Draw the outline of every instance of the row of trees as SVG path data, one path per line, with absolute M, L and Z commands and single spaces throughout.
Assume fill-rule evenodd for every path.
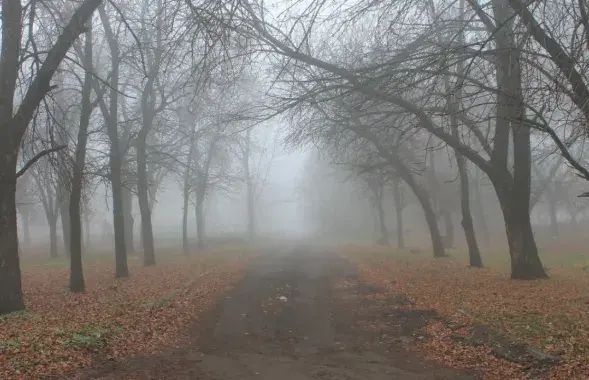
M 230 15 L 222 5 L 212 1 L 195 4 L 160 0 L 135 2 L 106 2 L 86 0 L 77 4 L 69 1 L 32 2 L 22 6 L 19 1 L 3 2 L 2 7 L 2 52 L 0 70 L 4 118 L 2 148 L 7 161 L 2 169 L 3 183 L 0 199 L 3 207 L 0 229 L 0 314 L 21 309 L 24 305 L 21 290 L 16 212 L 18 207 L 24 227 L 37 205 L 41 204 L 50 232 L 50 257 L 58 256 L 58 229 L 62 231 L 65 250 L 71 262 L 70 289 L 75 292 L 84 291 L 82 260 L 83 218 L 89 223 L 94 192 L 99 184 L 108 187 L 114 239 L 115 273 L 116 278 L 128 276 L 127 255 L 135 251 L 133 208 L 135 201 L 139 208 L 141 244 L 144 266 L 156 265 L 152 215 L 164 183 L 175 183 L 182 195 L 183 250 L 187 255 L 191 249 L 187 225 L 189 209 L 194 208 L 197 221 L 197 247 L 205 247 L 205 204 L 214 194 L 229 193 L 243 187 L 247 194 L 247 219 L 249 238 L 256 235 L 255 206 L 268 168 L 259 163 L 267 158 L 247 111 L 257 102 L 257 95 L 249 89 L 256 81 L 250 55 L 243 53 L 247 47 L 239 37 L 228 32 L 223 23 Z
M 385 170 L 402 179 L 421 205 L 429 228 L 435 257 L 445 256 L 444 246 L 432 200 L 425 183 L 436 179 L 422 173 L 430 166 L 428 157 L 434 146 L 445 145 L 452 153 L 460 183 L 462 222 L 473 266 L 479 265 L 480 259 L 471 216 L 467 161 L 482 171 L 493 186 L 503 215 L 514 279 L 531 279 L 548 277 L 540 259 L 530 220 L 532 189 L 532 149 L 538 147 L 556 152 L 584 178 L 589 179 L 581 157 L 587 122 L 586 46 L 589 21 L 585 2 L 537 1 L 531 4 L 516 0 L 493 0 L 485 4 L 472 0 L 361 2 L 342 6 L 313 2 L 303 10 L 294 9 L 274 17 L 259 4 L 245 4 L 243 18 L 251 20 L 250 33 L 275 52 L 278 79 L 291 91 L 273 104 L 276 110 L 289 111 L 294 129 L 290 140 L 295 144 L 315 143 L 335 153 L 339 162 L 352 163 L 363 170 Z
M 236 145 L 242 153 L 250 150 L 248 132 L 237 144 L 226 144 L 248 128 L 246 124 L 285 114 L 290 125 L 289 143 L 298 146 L 312 143 L 321 146 L 335 162 L 352 167 L 367 180 L 377 205 L 384 177 L 399 180 L 415 195 L 427 221 L 435 258 L 446 255 L 439 224 L 442 201 L 427 191 L 445 180 L 438 178 L 432 151 L 447 148 L 459 180 L 461 216 L 473 266 L 481 265 L 470 206 L 469 165 L 478 169 L 492 185 L 503 215 L 514 279 L 546 278 L 531 226 L 533 151 L 538 149 L 558 155 L 582 177 L 589 180 L 582 156 L 589 117 L 588 89 L 585 66 L 589 29 L 586 2 L 494 0 L 484 4 L 475 0 L 367 1 L 331 3 L 315 0 L 277 11 L 261 1 L 185 1 L 145 0 L 140 3 L 86 0 L 76 4 L 52 2 L 2 2 L 2 50 L 0 60 L 1 115 L 0 162 L 0 313 L 22 308 L 15 199 L 17 179 L 48 153 L 58 164 L 54 179 L 69 179 L 69 213 L 60 219 L 70 226 L 71 290 L 82 291 L 80 207 L 90 172 L 108 183 L 111 188 L 117 277 L 128 276 L 126 255 L 131 248 L 130 192 L 136 191 L 139 206 L 145 266 L 156 264 L 151 217 L 160 178 L 173 167 L 183 168 L 183 194 L 194 201 L 201 244 L 204 231 L 203 204 L 210 186 L 225 186 L 231 175 L 231 151 Z M 246 71 L 267 78 L 240 87 Z M 56 74 L 61 88 L 50 83 Z M 245 175 L 248 189 L 251 175 Z
M 427 228 L 418 200 L 394 172 L 378 171 L 366 171 L 351 164 L 334 161 L 323 151 L 315 151 L 307 159 L 301 184 L 301 200 L 306 224 L 309 230 L 316 238 L 348 242 L 353 241 L 374 242 L 385 245 L 395 244 L 399 248 L 423 246 Z M 545 157 L 536 152 L 536 158 L 533 162 L 531 216 L 535 232 L 540 234 L 539 245 L 545 248 L 566 244 L 571 246 L 587 243 L 583 231 L 587 222 L 587 201 L 578 197 L 586 188 L 585 181 L 577 177 L 572 169 L 562 164 L 560 156 L 553 155 Z M 450 161 L 447 150 L 431 150 L 436 163 L 420 174 L 431 179 L 423 184 L 431 199 L 445 248 L 455 248 L 467 243 L 459 228 L 462 220 L 460 183 L 456 170 L 455 162 Z M 469 181 L 470 204 L 474 228 L 481 246 L 481 251 L 501 249 L 506 246 L 503 220 L 496 196 L 491 185 L 473 165 L 467 165 Z

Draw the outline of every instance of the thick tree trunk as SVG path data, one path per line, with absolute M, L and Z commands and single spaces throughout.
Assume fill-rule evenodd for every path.
M 14 173 L 16 173 L 16 155 L 12 155 L 8 152 L 15 152 L 12 148 L 5 146 L 1 156 L 0 167 L 0 315 L 15 311 L 22 310 L 25 308 L 21 288 L 21 274 L 20 270 L 17 225 L 16 200 L 16 179 Z M 5 139 L 2 144 L 7 144 Z
M 395 178 L 393 181 L 393 194 L 395 205 L 396 216 L 397 228 L 397 245 L 399 249 L 403 249 L 405 247 L 404 238 L 404 234 L 403 211 L 404 207 L 402 193 L 401 184 L 399 179 Z
M 0 60 L 0 120 L 1 125 L 0 164 L 0 314 L 23 309 L 20 270 L 18 254 L 17 218 L 16 213 L 16 167 L 20 142 L 39 104 L 47 93 L 51 90 L 50 81 L 57 68 L 85 24 L 101 1 L 97 0 L 85 0 L 77 9 L 72 18 L 49 51 L 43 63 L 28 88 L 16 113 L 14 113 L 14 98 L 21 58 L 20 49 L 23 31 L 22 19 L 23 9 L 20 1 L 2 1 L 2 38 Z
M 137 139 L 137 151 L 138 199 L 141 218 L 141 227 L 144 256 L 144 266 L 151 266 L 156 264 L 153 234 L 151 216 L 151 211 L 149 207 L 149 201 L 147 172 L 146 141 L 146 135 L 141 132 Z
M 501 189 L 506 185 L 503 183 L 494 183 L 498 196 L 504 219 L 511 262 L 511 279 L 529 280 L 548 277 L 541 263 L 533 234 L 529 216 L 522 218 L 522 214 L 521 210 L 527 207 L 519 204 L 517 198 L 512 196 L 511 191 Z
M 118 43 L 110 25 L 106 11 L 103 5 L 99 8 L 99 12 L 111 52 L 111 64 L 110 101 L 108 113 L 107 128 L 107 132 L 110 142 L 109 157 L 110 179 L 112 192 L 113 212 L 114 237 L 115 245 L 115 278 L 128 277 L 127 254 L 125 240 L 125 225 L 124 221 L 122 168 L 123 164 L 118 132 L 118 99 L 119 77 L 119 61 L 120 57 Z
M 513 24 L 513 13 L 507 0 L 493 0 L 492 4 L 495 17 L 498 23 L 502 26 L 497 33 L 496 41 L 499 52 L 497 56 L 497 75 L 499 92 L 497 96 L 497 128 L 506 128 L 512 132 L 513 150 L 513 178 L 507 171 L 507 166 L 504 161 L 501 166 L 505 170 L 500 179 L 494 179 L 494 186 L 500 201 L 505 221 L 511 258 L 512 279 L 525 279 L 548 278 L 542 265 L 532 230 L 530 217 L 531 173 L 531 145 L 530 140 L 531 132 L 529 127 L 523 125 L 525 110 L 521 84 L 522 80 L 521 74 L 520 53 L 514 39 Z
M 197 248 L 200 250 L 205 248 L 205 225 L 204 210 L 204 194 L 198 190 L 195 208 L 196 223 L 197 233 Z
M 71 188 L 69 204 L 69 219 L 71 231 L 70 238 L 70 276 L 69 287 L 71 292 L 83 292 L 85 289 L 85 283 L 83 274 L 82 255 L 82 233 L 81 200 L 83 188 L 83 173 L 85 165 L 86 151 L 90 118 L 92 111 L 90 98 L 91 94 L 92 76 L 91 72 L 92 68 L 92 36 L 91 19 L 87 24 L 88 29 L 85 35 L 85 53 L 84 58 L 85 76 L 82 91 L 82 100 L 79 126 L 71 184 Z

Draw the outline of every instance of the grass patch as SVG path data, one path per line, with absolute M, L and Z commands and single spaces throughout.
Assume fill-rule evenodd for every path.
M 159 308 L 165 306 L 169 302 L 179 293 L 191 286 L 194 282 L 194 280 L 191 280 L 182 285 L 181 287 L 172 291 L 164 296 L 157 299 L 144 302 L 144 307 L 151 309 Z
M 24 309 L 24 310 L 17 311 L 9 313 L 4 315 L 0 315 L 0 322 L 5 322 L 12 319 L 17 319 L 30 318 L 34 316 L 34 313 L 32 312 L 28 309 Z
M 21 344 L 19 341 L 15 340 L 9 340 L 5 341 L 0 341 L 0 352 L 11 349 L 21 348 Z
M 66 340 L 63 344 L 67 347 L 73 347 L 83 349 L 97 349 L 106 346 L 108 339 L 120 333 L 120 328 L 116 327 L 114 328 L 108 325 L 95 324 L 91 324 L 82 327 L 81 329 L 73 333 L 70 339 Z

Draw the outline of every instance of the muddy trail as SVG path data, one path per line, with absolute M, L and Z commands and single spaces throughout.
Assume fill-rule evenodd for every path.
M 249 264 L 245 277 L 232 291 L 221 298 L 215 310 L 187 333 L 186 344 L 164 355 L 156 357 L 141 357 L 108 362 L 77 378 L 96 379 L 181 379 L 226 380 L 361 380 L 474 379 L 474 377 L 432 364 L 413 352 L 407 352 L 402 343 L 420 338 L 418 331 L 431 317 L 427 311 L 414 310 L 404 312 L 393 309 L 383 311 L 382 302 L 373 300 L 380 290 L 358 282 L 354 267 L 338 255 L 306 247 L 284 247 L 270 253 L 262 255 Z M 402 302 L 402 299 L 385 300 L 391 304 Z M 385 321 L 386 328 L 373 328 Z

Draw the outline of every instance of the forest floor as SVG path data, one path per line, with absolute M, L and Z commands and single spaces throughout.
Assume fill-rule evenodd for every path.
M 114 280 L 113 255 L 92 255 L 84 258 L 86 293 L 72 294 L 68 289 L 69 264 L 66 259 L 23 261 L 23 289 L 27 310 L 0 317 L 0 379 L 53 379 L 70 378 L 67 374 L 97 362 L 108 361 L 135 355 L 158 354 L 168 347 L 174 347 L 185 333 L 186 326 L 197 322 L 201 315 L 215 306 L 217 295 L 228 291 L 242 278 L 244 264 L 258 253 L 253 248 L 235 247 L 209 250 L 188 256 L 179 255 L 177 250 L 158 252 L 158 266 L 144 268 L 140 256 L 130 256 L 128 261 L 130 277 Z
M 388 380 L 392 379 L 421 380 L 431 379 L 448 380 L 463 380 L 476 378 L 428 361 L 418 353 L 408 351 L 402 341 L 415 339 L 430 317 L 429 311 L 396 312 L 394 298 L 384 311 L 382 305 L 371 298 L 376 289 L 359 281 L 355 267 L 336 253 L 324 252 L 315 248 L 283 247 L 267 254 L 260 255 L 247 266 L 245 277 L 231 291 L 220 298 L 215 310 L 187 331 L 184 346 L 161 355 L 140 356 L 109 362 L 84 373 L 79 379 L 168 379 L 239 380 L 257 379 L 270 380 Z M 387 336 L 383 334 L 379 327 L 384 318 L 386 322 Z
M 508 256 L 504 251 L 495 255 L 489 252 L 484 258 L 488 267 L 482 269 L 468 268 L 467 252 L 449 251 L 450 258 L 432 259 L 430 252 L 413 252 L 373 246 L 348 246 L 339 249 L 341 255 L 357 265 L 360 279 L 380 288 L 384 297 L 400 293 L 407 301 L 405 309 L 434 309 L 439 318 L 431 320 L 422 331 L 427 338 L 411 347 L 427 354 L 429 359 L 463 370 L 473 371 L 488 379 L 589 379 L 589 278 L 587 255 L 572 251 L 557 251 L 553 254 L 544 252 L 542 257 L 550 276 L 549 280 L 519 281 L 509 279 Z
M 283 244 L 278 246 L 225 248 L 188 258 L 174 258 L 153 268 L 140 268 L 140 260 L 132 261 L 130 279 L 115 281 L 107 266 L 93 264 L 86 270 L 88 293 L 79 296 L 67 293 L 67 267 L 25 268 L 24 284 L 29 311 L 0 320 L 0 378 L 79 379 L 196 379 L 209 380 L 254 379 L 281 380 L 543 379 L 589 379 L 588 335 L 589 321 L 588 275 L 582 270 L 553 270 L 551 280 L 525 282 L 509 281 L 507 274 L 497 269 L 472 269 L 465 266 L 462 258 L 434 260 L 424 254 L 371 246 L 307 247 Z

